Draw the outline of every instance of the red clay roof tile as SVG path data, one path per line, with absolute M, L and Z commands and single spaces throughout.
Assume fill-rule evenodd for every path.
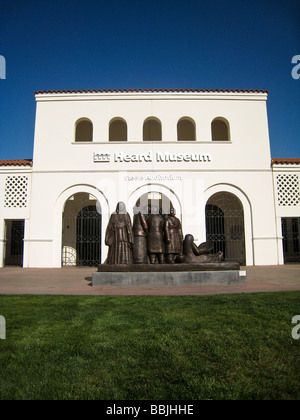
M 277 164 L 300 164 L 300 158 L 272 158 L 271 163 L 272 165 Z
M 12 160 L 0 160 L 0 166 L 28 166 L 32 167 L 33 165 L 32 160 L 28 159 L 16 159 Z M 272 157 L 271 162 L 272 165 L 277 164 L 296 164 L 296 165 L 300 164 L 300 158 L 273 158 Z
M 190 93 L 207 93 L 211 92 L 224 93 L 261 93 L 268 94 L 268 90 L 257 90 L 249 89 L 251 90 L 229 89 L 184 89 L 179 89 L 103 89 L 95 90 L 97 89 L 89 90 L 91 89 L 85 90 L 86 89 L 80 90 L 49 90 L 37 91 L 33 94 L 53 94 L 80 93 L 151 93 L 170 92 L 175 93 L 179 92 Z
M 0 166 L 28 166 L 32 167 L 32 161 L 28 159 L 16 159 L 14 160 L 0 160 Z

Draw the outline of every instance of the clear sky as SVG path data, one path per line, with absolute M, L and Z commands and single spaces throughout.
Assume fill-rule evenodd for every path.
M 185 88 L 190 89 L 260 89 L 269 90 L 268 105 L 269 126 L 272 157 L 300 157 L 300 80 L 292 79 L 292 58 L 300 53 L 300 0 L 135 0 L 104 0 L 0 0 L 0 54 L 6 59 L 6 79 L 0 79 L 0 159 L 33 158 L 33 149 L 35 114 L 34 92 L 40 90 L 123 89 Z

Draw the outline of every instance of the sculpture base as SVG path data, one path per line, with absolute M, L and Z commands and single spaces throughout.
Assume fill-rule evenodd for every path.
M 207 263 L 205 264 L 157 264 L 153 265 L 149 264 L 135 265 L 109 265 L 103 264 L 98 267 L 98 272 L 92 273 L 92 286 L 121 286 L 126 287 L 135 286 L 133 287 L 142 286 L 154 287 L 161 286 L 186 286 L 209 285 L 246 284 L 246 271 L 241 271 L 239 264 L 233 263 Z
M 195 271 L 218 271 L 237 270 L 241 269 L 239 263 L 231 262 L 215 262 L 213 263 L 199 263 L 165 264 L 122 264 L 118 265 L 110 264 L 102 264 L 98 266 L 98 272 L 146 272 L 150 273 L 157 272 L 162 272 Z

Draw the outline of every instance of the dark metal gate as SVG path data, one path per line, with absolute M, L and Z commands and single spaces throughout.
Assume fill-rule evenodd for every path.
M 101 217 L 97 210 L 95 206 L 90 205 L 86 207 L 80 211 L 77 217 L 76 246 L 77 254 L 77 266 L 98 266 L 101 262 Z
M 244 215 L 243 206 L 239 199 L 231 193 L 221 192 L 212 196 L 208 201 L 206 207 L 206 240 L 213 242 L 214 248 L 214 252 L 222 251 L 224 260 L 237 262 L 242 265 L 246 265 L 245 255 Z
M 299 236 L 300 224 L 300 218 L 282 218 L 282 228 L 283 242 L 284 262 L 287 263 L 296 262 L 300 262 L 300 240 Z
M 62 229 L 62 266 L 90 266 L 95 267 L 101 263 L 101 240 L 102 218 L 96 206 L 96 199 L 88 194 L 84 193 L 78 193 L 71 197 L 67 200 L 63 214 Z
M 23 260 L 24 238 L 24 227 L 25 225 L 24 220 L 6 220 L 6 238 L 5 261 L 5 265 L 12 265 L 23 266 Z

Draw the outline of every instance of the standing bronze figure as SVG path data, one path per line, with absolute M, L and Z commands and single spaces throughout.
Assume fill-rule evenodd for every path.
M 170 214 L 166 216 L 166 222 L 165 226 L 166 236 L 166 245 L 165 249 L 166 259 L 166 263 L 174 264 L 175 259 L 178 255 L 182 255 L 183 251 L 183 236 L 181 223 L 179 219 L 175 215 L 176 213 L 174 208 L 170 208 Z
M 137 206 L 133 210 L 134 214 L 133 221 L 133 231 L 134 239 L 133 256 L 133 260 L 134 264 L 147 264 L 148 262 L 147 243 L 147 239 L 148 227 L 145 214 L 143 214 Z
M 129 214 L 127 213 L 125 204 L 122 201 L 117 204 L 116 210 L 111 216 L 106 230 L 105 243 L 109 248 L 106 264 L 133 264 L 133 247 L 134 241 L 131 220 Z
M 148 253 L 151 265 L 158 262 L 162 265 L 164 262 L 164 256 L 165 248 L 164 250 L 165 243 L 164 245 L 165 229 L 165 221 L 162 215 L 160 210 L 156 207 L 152 206 L 151 213 L 148 217 L 147 222 L 148 227 L 147 246 Z

